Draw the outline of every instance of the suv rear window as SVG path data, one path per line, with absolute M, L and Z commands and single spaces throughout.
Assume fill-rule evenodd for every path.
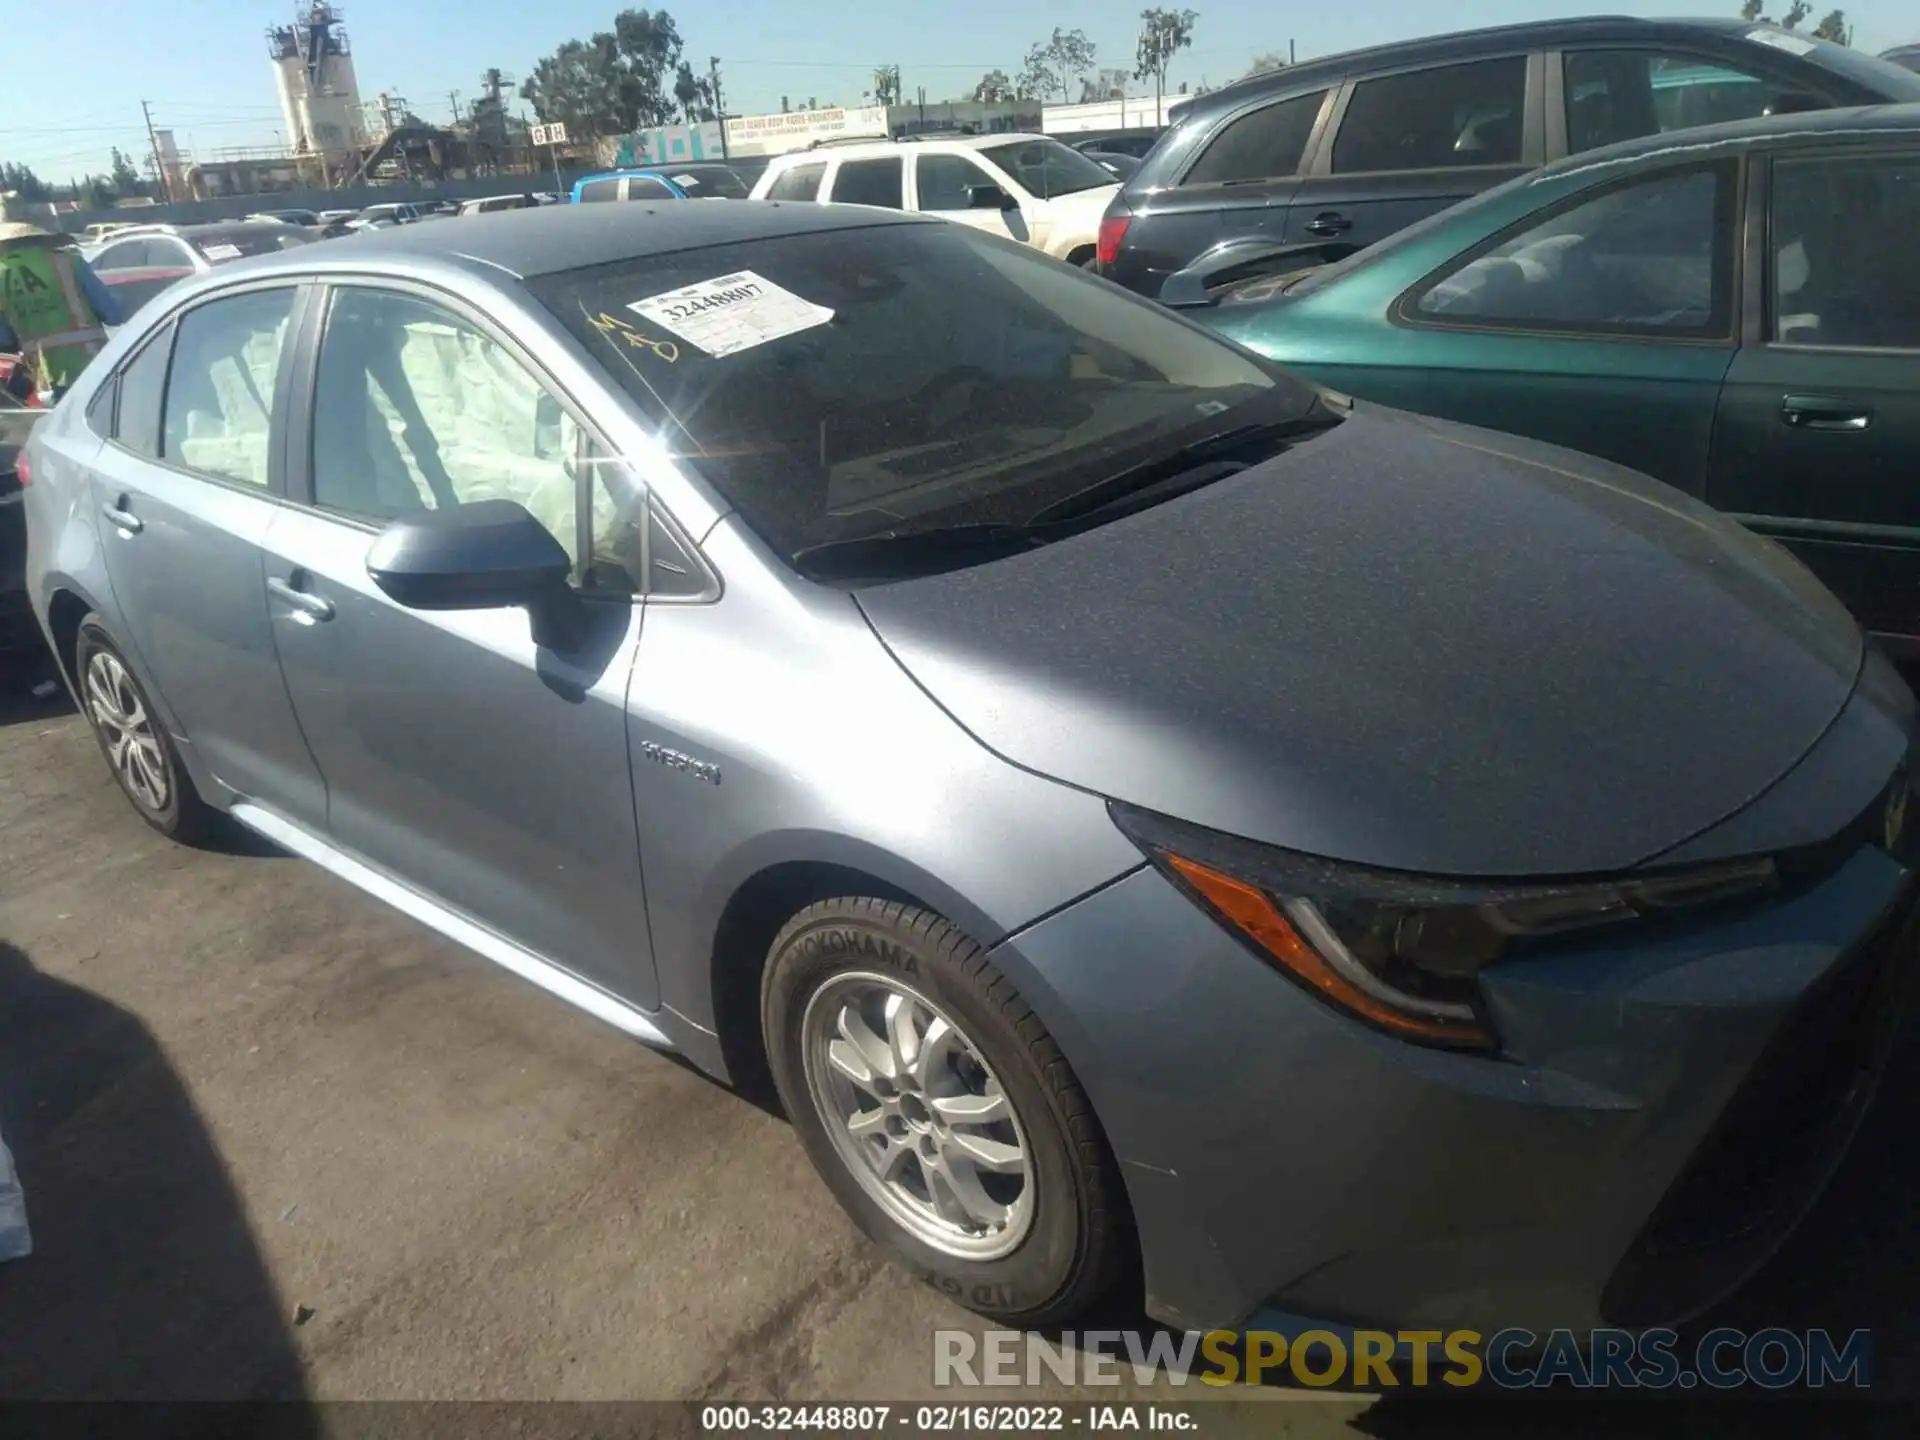
M 1327 93 L 1323 90 L 1273 103 L 1230 122 L 1205 150 L 1183 180 L 1182 185 L 1218 184 L 1296 175 L 1308 140 Z
M 957 224 L 880 223 L 626 260 L 532 279 L 528 287 L 581 341 L 648 416 L 683 463 L 699 471 L 770 545 L 789 556 L 810 545 L 950 523 L 1021 521 L 1043 505 L 1112 472 L 1203 437 L 1307 410 L 1313 394 L 1195 326 L 1035 251 Z M 714 355 L 635 305 L 685 287 L 704 286 L 712 297 L 759 286 L 769 320 L 803 302 L 821 310 L 739 346 L 739 335 L 759 322 L 743 318 Z
M 1335 174 L 1520 164 L 1525 95 L 1526 58 L 1519 55 L 1413 71 L 1357 83 L 1334 142 L 1332 167 Z

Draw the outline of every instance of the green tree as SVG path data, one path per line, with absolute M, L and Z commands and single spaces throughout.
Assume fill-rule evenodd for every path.
M 1740 11 L 1742 18 L 1750 23 L 1777 24 L 1788 30 L 1794 29 L 1811 14 L 1811 6 L 1804 0 L 1794 0 L 1781 19 L 1776 22 L 1763 13 L 1764 0 L 1744 0 Z M 1840 12 L 1834 12 L 1834 16 L 1838 16 Z
M 678 77 L 684 46 L 668 12 L 630 9 L 616 15 L 612 32 L 598 32 L 585 41 L 571 40 L 537 63 L 520 91 L 542 122 L 563 121 L 571 134 L 613 135 L 672 122 L 685 105 L 669 87 L 669 76 Z
M 1066 31 L 1056 26 L 1048 40 L 1032 46 L 1026 56 L 1021 76 L 1021 89 L 1030 96 L 1048 99 L 1057 93 L 1063 104 L 1071 99 L 1074 82 L 1095 65 L 1095 46 L 1080 29 Z
M 1851 30 L 1846 21 L 1843 11 L 1837 9 L 1829 12 L 1821 19 L 1812 32 L 1815 37 L 1842 45 L 1851 46 Z
M 48 201 L 52 194 L 50 187 L 27 165 L 0 162 L 0 191 L 16 191 L 26 201 L 38 203 Z
M 1010 102 L 1017 98 L 1015 86 L 1004 71 L 996 69 L 986 73 L 972 92 L 971 100 L 983 104 L 1000 104 Z
M 872 103 L 877 106 L 891 106 L 901 104 L 901 72 L 897 65 L 877 67 L 872 73 Z
M 1135 79 L 1154 78 L 1157 107 L 1164 95 L 1167 71 L 1175 53 L 1190 46 L 1197 13 L 1189 8 L 1177 11 L 1152 7 L 1141 12 L 1142 27 L 1137 40 Z
M 1242 78 L 1285 69 L 1289 63 L 1287 56 L 1279 52 L 1264 52 L 1256 55 Z
M 687 61 L 683 60 L 677 64 L 673 89 L 675 99 L 687 124 L 697 124 L 718 119 L 713 82 L 710 76 L 697 75 Z
M 133 161 L 117 147 L 111 149 L 111 165 L 109 182 L 120 199 L 145 195 L 147 187 Z

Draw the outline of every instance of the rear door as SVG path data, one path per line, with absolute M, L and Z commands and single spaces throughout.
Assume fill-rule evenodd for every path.
M 1364 77 L 1345 85 L 1307 176 L 1290 198 L 1282 237 L 1290 243 L 1329 239 L 1367 246 L 1433 213 L 1539 166 L 1545 157 L 1542 93 L 1543 62 L 1538 55 L 1519 53 Z
M 1911 142 L 1880 148 L 1799 148 L 1754 158 L 1747 339 L 1727 378 L 1716 425 L 1711 500 L 1790 545 L 1871 629 L 1920 645 L 1920 240 L 1920 146 Z
M 278 507 L 285 474 L 278 437 L 288 398 L 288 356 L 305 293 L 293 284 L 272 284 L 223 293 L 194 305 L 148 341 L 118 371 L 111 436 L 94 461 L 92 487 L 106 568 L 127 631 L 121 636 L 202 762 L 224 784 L 314 824 L 324 816 L 324 788 L 292 713 L 269 624 L 261 544 Z
M 300 723 L 330 789 L 326 825 L 335 844 L 500 935 L 646 1009 L 656 1000 L 627 755 L 625 695 L 642 621 L 630 533 L 646 499 L 522 350 L 477 312 L 439 291 L 368 284 L 335 287 L 293 424 L 292 503 L 280 509 L 267 541 L 272 624 Z M 367 576 L 367 552 L 389 521 L 490 498 L 522 503 L 573 558 L 586 613 L 583 642 L 567 654 L 534 644 L 524 609 L 418 612 L 392 602 Z
M 1584 190 L 1468 252 L 1403 295 L 1390 318 L 1415 332 L 1403 353 L 1421 363 L 1387 373 L 1397 386 L 1386 393 L 1358 374 L 1350 382 L 1354 392 L 1471 423 L 1543 439 L 1617 461 L 1699 495 L 1704 494 L 1715 404 L 1736 345 L 1739 166 L 1732 161 L 1674 166 Z M 1328 382 L 1345 389 L 1343 376 L 1327 370 Z
M 1157 297 L 1167 278 L 1219 241 L 1252 236 L 1279 240 L 1285 231 L 1287 204 L 1299 187 L 1302 167 L 1331 108 L 1335 90 L 1326 89 L 1255 103 L 1229 117 L 1204 145 L 1174 185 L 1152 193 L 1143 204 L 1136 204 L 1110 278 L 1146 296 Z
M 897 210 L 905 209 L 904 160 L 902 156 L 889 155 L 884 157 L 843 159 L 836 164 L 821 198 L 833 203 L 866 205 Z

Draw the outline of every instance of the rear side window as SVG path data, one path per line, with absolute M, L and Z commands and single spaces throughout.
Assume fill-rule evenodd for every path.
M 797 165 L 776 177 L 767 194 L 766 199 L 809 202 L 816 199 L 826 167 L 825 162 L 811 164 Z
M 163 454 L 173 462 L 202 473 L 263 488 L 268 484 L 269 436 L 275 386 L 296 291 L 289 287 L 249 293 L 213 301 L 191 311 L 181 321 L 164 405 Z
M 834 179 L 831 198 L 836 203 L 868 205 L 894 209 L 903 209 L 903 161 L 896 157 L 843 162 Z
M 1283 100 L 1231 121 L 1205 150 L 1181 183 L 1187 186 L 1228 183 L 1294 175 L 1298 172 L 1307 142 L 1326 96 L 1325 90 Z
M 1862 348 L 1920 350 L 1920 251 L 1913 238 L 1920 233 L 1920 154 L 1809 156 L 1775 160 L 1771 176 L 1772 336 L 1776 342 Z
M 1698 337 L 1725 335 L 1730 329 L 1733 213 L 1732 172 L 1726 165 L 1667 172 L 1610 189 L 1525 228 L 1442 278 L 1417 299 L 1419 316 L 1454 324 L 1524 329 Z
M 156 458 L 160 456 L 161 411 L 175 326 L 169 325 L 151 340 L 122 371 L 119 378 L 119 399 L 115 436 L 119 444 L 138 453 Z
M 579 202 L 586 203 L 618 201 L 620 180 L 614 179 L 606 179 L 586 183 L 581 187 L 578 197 Z
M 1355 87 L 1333 146 L 1332 167 L 1336 174 L 1516 164 L 1520 163 L 1525 99 L 1525 56 L 1513 56 L 1415 71 L 1361 82 Z
M 1788 87 L 1720 63 L 1682 55 L 1632 50 L 1587 50 L 1567 54 L 1564 69 L 1569 153 L 1575 153 L 1612 143 L 1685 128 L 1761 116 L 1775 107 Z
M 678 198 L 668 186 L 658 178 L 650 176 L 629 177 L 627 199 L 631 201 L 647 201 L 670 200 Z

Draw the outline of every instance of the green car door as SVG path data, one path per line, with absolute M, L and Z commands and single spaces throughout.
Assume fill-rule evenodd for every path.
M 1893 136 L 1896 143 L 1790 148 L 1754 157 L 1750 229 L 1757 239 L 1746 343 L 1729 371 L 1716 423 L 1708 500 L 1790 545 L 1870 628 L 1897 640 L 1896 648 L 1920 653 L 1920 237 L 1920 136 Z
M 1304 283 L 1280 303 L 1240 306 L 1232 290 L 1197 317 L 1288 367 L 1366 399 L 1554 442 L 1613 460 L 1705 497 L 1716 402 L 1736 349 L 1738 160 L 1684 161 L 1595 183 L 1511 188 L 1485 203 L 1471 203 Z

